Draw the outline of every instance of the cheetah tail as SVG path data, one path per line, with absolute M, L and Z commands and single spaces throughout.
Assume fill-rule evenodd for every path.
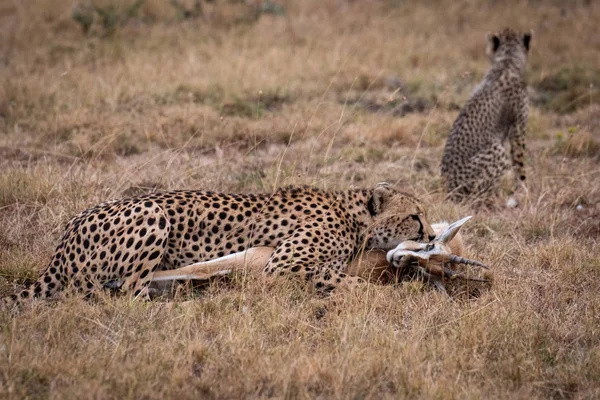
M 21 309 L 23 305 L 27 300 L 35 298 L 49 298 L 62 288 L 62 283 L 50 274 L 49 269 L 46 269 L 34 283 L 26 287 L 16 294 L 8 296 L 3 298 L 0 304 L 0 309 L 5 310 L 16 310 Z
M 0 311 L 4 312 L 8 312 L 12 314 L 16 314 L 22 307 L 22 304 L 17 295 L 12 295 L 4 297 L 0 300 Z

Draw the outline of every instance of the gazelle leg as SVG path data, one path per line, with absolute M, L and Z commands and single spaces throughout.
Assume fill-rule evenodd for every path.
M 265 267 L 274 249 L 271 247 L 255 247 L 247 250 L 208 261 L 200 262 L 176 269 L 160 271 L 156 271 L 153 276 L 152 282 L 179 280 L 206 280 L 212 277 L 223 275 L 227 275 L 236 270 L 241 270 L 245 269 L 260 271 Z
M 436 277 L 432 277 L 430 280 L 438 290 L 440 292 L 447 297 L 449 297 L 449 296 L 440 278 Z
M 266 265 L 274 250 L 274 247 L 255 247 L 247 250 L 211 260 L 196 263 L 175 269 L 158 271 L 154 273 L 152 282 L 156 282 L 178 280 L 206 280 L 216 276 L 225 275 L 229 274 L 235 270 L 240 270 L 245 268 L 255 271 L 262 271 Z M 378 281 L 381 275 L 385 273 L 385 269 L 395 270 L 387 262 L 385 257 L 386 253 L 382 251 L 376 250 L 364 254 L 352 262 L 348 267 L 347 274 L 354 276 L 360 276 L 365 279 L 369 280 Z
M 433 275 L 428 272 L 423 268 L 422 267 L 418 267 L 419 272 L 421 273 L 425 281 L 430 283 L 433 284 L 436 289 L 440 292 L 447 297 L 449 297 L 449 296 L 443 284 L 443 279 L 438 276 Z

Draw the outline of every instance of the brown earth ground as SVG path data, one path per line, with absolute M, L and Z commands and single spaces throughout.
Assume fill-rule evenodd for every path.
M 93 302 L 74 297 L 38 304 L 14 318 L 0 313 L 0 398 L 401 398 L 596 398 L 600 397 L 600 94 L 600 2 L 588 1 L 484 1 L 391 1 L 201 2 L 133 1 L 72 4 L 69 0 L 0 2 L 0 291 L 4 296 L 35 277 L 49 260 L 68 217 L 101 201 L 162 189 L 199 188 L 228 192 L 267 191 L 286 184 L 310 184 L 329 189 L 369 186 L 384 180 L 415 193 L 428 205 L 431 221 L 475 215 L 464 231 L 470 255 L 493 266 L 495 284 L 476 298 L 448 298 L 416 281 L 393 287 L 371 286 L 367 291 L 321 298 L 289 281 L 264 284 L 259 277 L 239 277 L 201 289 L 180 291 L 172 308 L 163 301 L 144 303 L 107 295 Z M 486 69 L 485 33 L 506 26 L 535 30 L 527 76 L 532 107 L 528 128 L 528 199 L 519 209 L 505 209 L 501 198 L 487 210 L 444 202 L 438 170 L 443 146 L 453 120 Z

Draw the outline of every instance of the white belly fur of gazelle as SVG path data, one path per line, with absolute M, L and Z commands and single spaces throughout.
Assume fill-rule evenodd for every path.
M 431 225 L 437 236 L 431 243 L 425 243 L 406 241 L 387 253 L 380 250 L 373 250 L 365 253 L 349 264 L 346 272 L 350 275 L 359 276 L 371 282 L 378 283 L 386 283 L 393 279 L 401 268 L 415 268 L 431 281 L 440 291 L 444 291 L 443 280 L 458 278 L 479 281 L 487 281 L 487 279 L 466 276 L 449 269 L 447 265 L 456 264 L 467 264 L 487 268 L 484 264 L 464 258 L 464 245 L 462 236 L 459 232 L 461 226 L 472 217 L 467 217 L 452 224 L 444 222 Z M 272 247 L 255 247 L 247 250 L 208 261 L 197 263 L 176 269 L 155 272 L 152 282 L 160 282 L 178 280 L 205 280 L 218 276 L 230 274 L 234 271 L 262 271 L 266 265 L 274 250 Z

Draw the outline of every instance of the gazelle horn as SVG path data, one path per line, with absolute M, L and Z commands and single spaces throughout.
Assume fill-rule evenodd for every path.
M 449 257 L 449 261 L 454 264 L 463 264 L 477 266 L 490 270 L 488 266 L 480 262 L 454 255 L 450 255 Z
M 489 282 L 489 280 L 484 278 L 475 277 L 471 277 L 467 276 L 462 273 L 458 273 L 453 271 L 448 268 L 444 268 L 444 276 L 448 278 L 459 278 L 472 281 L 483 282 Z
M 450 242 L 455 236 L 459 231 L 462 226 L 469 220 L 473 217 L 468 216 L 464 218 L 451 224 L 441 233 L 436 237 L 435 241 L 445 244 Z

